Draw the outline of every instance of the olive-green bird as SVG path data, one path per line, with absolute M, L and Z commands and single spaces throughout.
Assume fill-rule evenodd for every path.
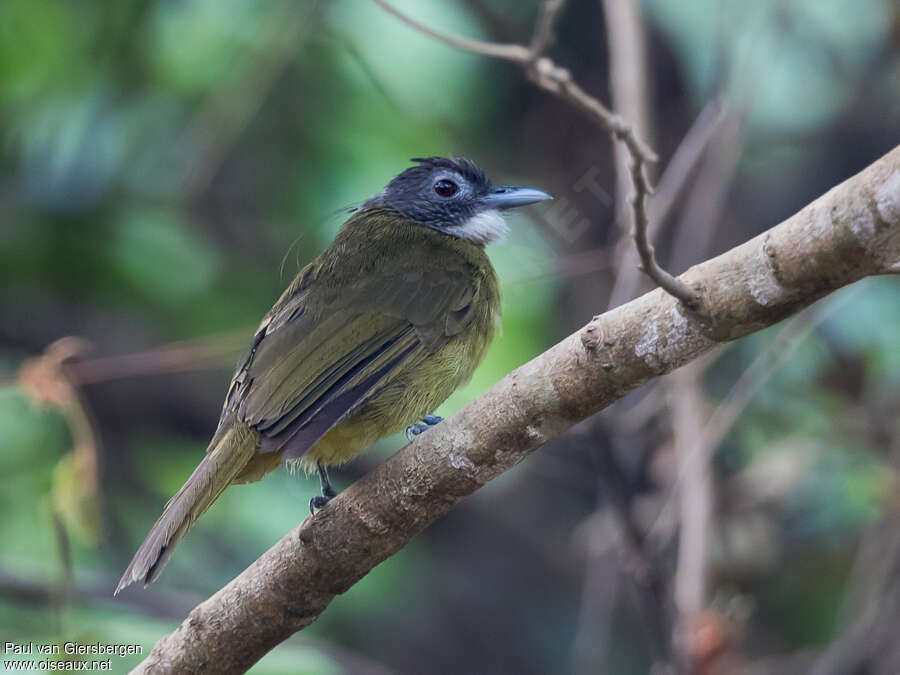
M 115 593 L 137 580 L 147 584 L 156 579 L 168 557 L 188 529 L 230 484 L 256 481 L 283 462 L 297 462 L 307 470 L 318 469 L 323 493 L 310 501 L 310 509 L 323 507 L 334 495 L 324 467 L 346 463 L 379 438 L 406 429 L 409 438 L 441 420 L 430 413 L 473 374 L 491 342 L 500 311 L 499 281 L 483 247 L 507 234 L 501 211 L 550 198 L 541 190 L 495 185 L 468 159 L 429 157 L 399 174 L 384 189 L 352 214 L 331 244 L 319 257 L 302 269 L 261 322 L 246 356 L 240 361 L 228 391 L 218 427 L 203 460 L 167 505 L 124 573 Z

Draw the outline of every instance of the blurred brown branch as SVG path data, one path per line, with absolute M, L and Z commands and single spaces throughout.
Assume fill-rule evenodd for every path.
M 53 470 L 51 493 L 53 531 L 60 556 L 63 587 L 71 586 L 70 540 L 72 536 L 96 546 L 104 535 L 109 519 L 99 486 L 100 438 L 90 409 L 80 391 L 82 385 L 133 376 L 186 371 L 230 365 L 244 346 L 249 329 L 188 341 L 176 342 L 149 350 L 109 357 L 88 358 L 91 347 L 86 340 L 75 337 L 62 338 L 48 345 L 42 354 L 24 360 L 14 378 L 8 378 L 7 383 L 18 385 L 25 396 L 35 405 L 57 409 L 63 416 L 72 436 L 72 449 L 60 458 Z
M 23 392 L 35 405 L 59 410 L 65 419 L 72 437 L 72 450 L 61 458 L 54 469 L 51 492 L 54 530 L 60 555 L 64 580 L 70 578 L 71 562 L 69 556 L 69 534 L 71 529 L 83 539 L 96 543 L 100 538 L 104 525 L 100 500 L 98 465 L 99 439 L 90 411 L 81 396 L 76 383 L 69 376 L 67 368 L 88 352 L 88 341 L 73 337 L 66 337 L 49 344 L 42 354 L 25 360 L 19 369 L 17 380 Z
M 177 630 L 161 639 L 135 672 L 194 672 L 212 667 L 219 673 L 243 672 L 276 645 L 314 621 L 336 595 L 344 592 L 463 498 L 513 466 L 549 440 L 648 381 L 695 360 L 718 345 L 770 326 L 835 290 L 882 271 L 900 259 L 900 151 L 898 147 L 782 223 L 730 251 L 687 270 L 680 280 L 700 288 L 702 315 L 689 312 L 660 288 L 602 315 L 543 354 L 514 371 L 473 402 L 392 456 L 291 532 L 218 593 L 194 609 Z
M 40 581 L 23 577 L 0 567 L 0 597 L 11 603 L 33 606 L 54 605 L 58 603 L 60 597 L 66 597 L 69 605 L 110 606 L 115 601 L 109 590 L 118 580 L 103 575 L 86 582 L 82 581 L 74 584 L 46 581 Z M 124 600 L 125 604 L 140 611 L 142 615 L 170 618 L 175 618 L 184 614 L 199 598 L 189 593 L 180 592 L 174 593 L 163 590 L 158 594 L 133 595 Z
M 705 396 L 700 380 L 705 369 L 699 359 L 670 375 L 667 389 L 671 414 L 675 453 L 681 479 L 676 487 L 680 509 L 679 524 L 679 539 L 674 580 L 674 599 L 677 612 L 677 624 L 673 640 L 681 669 L 687 673 L 701 673 L 712 672 L 700 667 L 702 656 L 696 648 L 696 624 L 707 607 L 708 539 L 712 527 L 714 490 L 710 458 L 706 453 L 694 452 L 705 418 Z
M 610 94 L 613 105 L 616 111 L 630 121 L 643 137 L 652 140 L 651 114 L 647 93 L 648 86 L 645 29 L 641 10 L 636 0 L 602 0 L 606 29 L 605 33 L 609 64 Z M 616 190 L 616 218 L 624 234 L 630 231 L 629 212 L 627 197 L 631 189 L 628 149 L 619 143 L 615 148 Z
M 617 608 L 626 603 L 637 611 L 647 629 L 648 641 L 653 647 L 650 657 L 656 668 L 671 662 L 672 608 L 667 587 L 668 573 L 648 554 L 644 531 L 636 524 L 633 514 L 635 497 L 625 488 L 627 481 L 615 451 L 615 441 L 611 441 L 614 447 L 598 453 L 603 462 L 599 475 L 597 506 L 586 522 L 589 542 L 578 622 L 572 657 L 576 674 L 608 671 L 612 650 L 608 647 Z M 614 107 L 648 138 L 654 128 L 647 99 L 647 75 L 645 30 L 641 11 L 635 0 L 603 0 L 608 51 L 610 91 Z M 617 281 L 626 277 L 633 278 L 635 288 L 640 274 L 637 250 L 630 235 L 636 224 L 627 198 L 632 189 L 631 158 L 627 148 L 621 142 L 613 147 L 616 173 L 615 214 L 620 231 L 613 258 L 613 278 Z M 653 219 L 657 230 L 661 221 Z
M 694 667 L 699 661 L 692 652 L 696 620 L 705 606 L 706 532 L 711 520 L 712 479 L 705 456 L 686 464 L 691 469 L 680 474 L 685 478 L 678 492 L 681 507 L 679 557 L 671 584 L 674 589 L 674 604 L 669 593 L 670 570 L 659 564 L 656 553 L 647 547 L 646 532 L 634 524 L 632 509 L 616 509 L 622 531 L 633 533 L 627 544 L 630 558 L 640 560 L 652 585 L 633 578 L 628 580 L 639 597 L 638 608 L 654 605 L 655 623 L 647 622 L 658 645 L 656 668 L 667 667 L 674 672 L 697 672 Z M 617 218 L 623 225 L 617 248 L 617 262 L 608 307 L 614 307 L 634 296 L 641 285 L 637 262 L 688 185 L 698 166 L 711 163 L 703 159 L 725 116 L 725 106 L 717 99 L 706 105 L 676 149 L 662 177 L 659 190 L 648 203 L 650 218 L 642 233 L 645 240 L 633 249 L 627 235 L 629 210 L 623 207 L 630 185 L 629 154 L 620 146 L 616 148 L 615 161 L 617 180 Z M 603 2 L 609 53 L 611 94 L 617 109 L 648 133 L 653 125 L 648 100 L 644 26 L 640 8 L 633 0 L 610 0 Z M 669 397 L 676 459 L 690 455 L 692 440 L 702 425 L 704 396 L 700 379 L 711 358 L 696 361 L 661 382 Z M 678 241 L 704 239 L 704 244 L 691 250 L 694 255 L 702 258 L 720 214 L 709 207 L 693 218 L 683 217 L 679 224 Z M 730 184 L 730 174 L 710 176 L 700 172 L 690 196 L 690 203 L 718 206 L 725 190 L 718 187 Z M 584 672 L 602 671 L 602 661 L 584 665 Z M 596 601 L 585 596 L 583 606 Z
M 82 385 L 128 377 L 231 367 L 241 351 L 245 348 L 248 335 L 252 334 L 253 327 L 191 340 L 177 341 L 146 350 L 127 354 L 81 359 L 66 365 L 67 375 L 71 382 Z
M 714 675 L 734 672 L 739 659 L 727 620 L 709 606 L 709 538 L 715 526 L 715 478 L 711 464 L 715 447 L 703 436 L 707 402 L 702 380 L 711 359 L 704 363 L 701 358 L 666 378 L 665 385 L 668 394 L 675 459 L 678 467 L 673 491 L 679 504 L 677 561 L 673 581 L 673 592 L 676 615 L 672 637 L 676 667 L 684 673 L 700 675 Z M 729 134 L 722 133 L 717 144 L 702 155 L 696 179 L 677 228 L 672 259 L 678 268 L 705 256 L 717 226 L 722 219 L 726 199 L 741 150 L 739 124 L 735 121 L 729 125 L 721 125 Z
M 0 380 L 0 385 L 6 386 L 18 383 L 24 387 L 26 395 L 38 402 L 43 402 L 50 395 L 52 403 L 59 399 L 60 387 L 78 386 L 131 377 L 223 368 L 230 368 L 240 353 L 246 346 L 247 337 L 252 334 L 253 328 L 249 326 L 235 331 L 189 340 L 176 341 L 149 349 L 120 355 L 89 357 L 89 344 L 77 337 L 67 337 L 49 345 L 42 356 L 30 361 L 25 361 L 18 375 Z M 57 360 L 55 345 L 68 344 L 70 340 L 83 345 L 76 354 L 68 354 L 51 373 L 43 369 L 34 372 L 33 365 L 37 363 L 47 363 L 43 358 L 49 356 Z

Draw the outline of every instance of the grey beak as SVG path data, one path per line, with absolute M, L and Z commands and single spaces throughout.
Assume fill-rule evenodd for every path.
M 530 188 L 511 186 L 500 186 L 495 188 L 486 196 L 482 200 L 484 204 L 490 208 L 503 210 L 531 204 L 541 201 L 552 199 L 550 195 L 540 190 Z

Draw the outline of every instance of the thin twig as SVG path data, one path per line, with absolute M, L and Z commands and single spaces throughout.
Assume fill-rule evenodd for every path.
M 247 338 L 253 329 L 249 327 L 196 339 L 171 342 L 151 349 L 125 354 L 81 359 L 66 365 L 66 374 L 75 384 L 82 385 L 137 376 L 232 367 L 234 361 L 245 347 Z
M 674 205 L 682 195 L 688 182 L 695 172 L 707 150 L 728 115 L 729 106 L 720 99 L 714 98 L 705 105 L 681 140 L 657 183 L 653 197 L 649 205 L 651 223 L 649 234 L 655 237 L 661 225 L 668 217 Z
M 557 17 L 566 0 L 545 0 L 541 5 L 530 48 L 531 59 L 535 60 L 541 57 L 552 42 L 554 38 L 554 27 Z
M 743 117 L 738 110 L 733 112 L 720 125 L 715 144 L 702 156 L 690 192 L 686 197 L 681 211 L 679 227 L 675 231 L 668 258 L 669 263 L 674 270 L 684 269 L 706 257 L 718 229 L 718 224 L 724 221 L 727 199 L 744 147 L 742 135 Z
M 699 305 L 699 295 L 685 283 L 676 278 L 660 267 L 656 260 L 653 246 L 647 234 L 648 220 L 646 212 L 646 197 L 650 189 L 641 163 L 633 159 L 630 166 L 635 192 L 631 199 L 634 215 L 633 236 L 641 262 L 641 269 L 666 291 L 681 301 L 686 306 L 695 310 Z
M 656 238 L 678 200 L 684 191 L 711 142 L 716 136 L 726 115 L 724 104 L 714 100 L 705 106 L 679 144 L 667 165 L 648 204 L 649 214 L 648 238 Z M 609 309 L 619 305 L 635 296 L 639 287 L 640 274 L 636 249 L 630 245 L 619 248 L 620 263 L 608 304 Z
M 454 48 L 518 63 L 523 66 L 530 81 L 540 88 L 561 98 L 586 114 L 628 149 L 631 160 L 629 166 L 633 190 L 630 201 L 633 211 L 634 239 L 638 249 L 643 271 L 664 289 L 690 308 L 699 306 L 699 297 L 689 286 L 662 269 L 656 260 L 654 250 L 648 239 L 646 201 L 652 190 L 645 174 L 645 165 L 658 161 L 655 153 L 638 136 L 631 124 L 605 106 L 596 98 L 590 95 L 573 80 L 570 72 L 542 54 L 551 40 L 553 23 L 565 0 L 545 0 L 541 8 L 537 25 L 530 49 L 520 45 L 490 43 L 445 34 L 431 29 L 382 0 L 372 0 L 380 7 L 414 29 Z
M 410 17 L 383 0 L 372 0 L 381 8 L 408 26 L 442 43 L 454 48 L 494 58 L 520 63 L 525 63 L 529 60 L 531 51 L 521 45 L 492 43 L 438 32 Z
M 613 107 L 647 137 L 648 143 L 652 138 L 653 125 L 647 93 L 648 83 L 646 49 L 646 31 L 638 0 L 602 0 L 608 61 L 610 95 Z M 629 152 L 623 144 L 617 144 L 615 148 L 616 197 L 615 212 L 616 222 L 621 232 L 620 241 L 630 249 L 633 245 L 628 239 L 632 224 L 630 213 L 631 209 L 627 199 L 631 190 L 632 181 L 628 165 Z M 654 180 L 653 174 L 649 174 L 649 179 Z
M 170 342 L 147 350 L 118 355 L 89 358 L 83 357 L 63 363 L 66 381 L 78 386 L 132 377 L 215 369 L 230 368 L 235 360 L 245 348 L 247 336 L 252 333 L 253 327 L 248 326 L 241 330 L 191 340 Z M 17 386 L 20 382 L 17 374 L 0 376 L 0 387 Z

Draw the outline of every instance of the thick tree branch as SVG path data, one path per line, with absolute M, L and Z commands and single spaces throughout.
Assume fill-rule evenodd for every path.
M 900 259 L 900 146 L 856 176 L 839 185 L 783 223 L 724 254 L 691 268 L 681 278 L 699 293 L 701 310 L 694 314 L 660 288 L 593 319 L 588 325 L 504 378 L 478 399 L 389 458 L 285 537 L 224 588 L 195 608 L 175 632 L 162 638 L 135 672 L 243 672 L 281 641 L 312 623 L 336 595 L 346 590 L 459 501 L 523 459 L 538 447 L 642 384 L 691 361 L 719 344 L 772 325 L 838 288 L 886 270 Z

